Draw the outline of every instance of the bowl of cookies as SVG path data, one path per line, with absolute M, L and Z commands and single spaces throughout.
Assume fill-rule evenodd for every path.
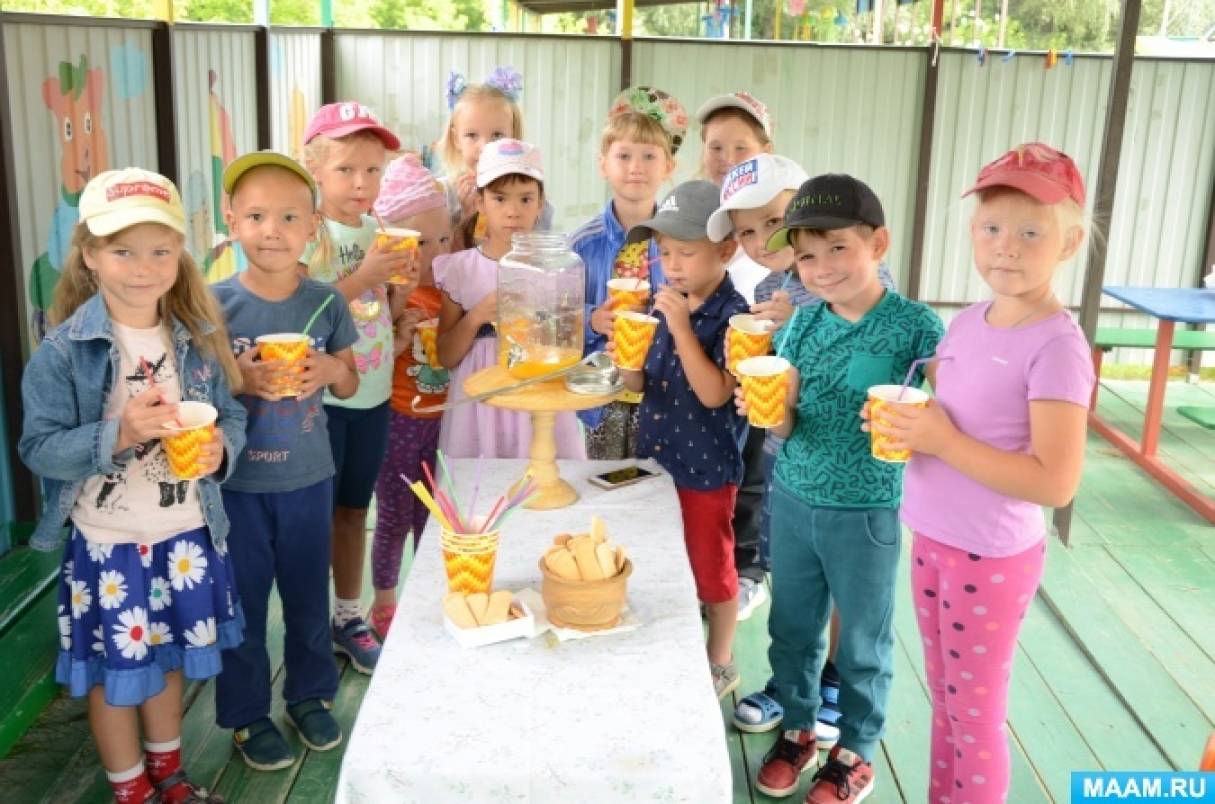
M 622 548 L 608 540 L 602 521 L 597 517 L 592 517 L 591 532 L 579 534 L 559 534 L 539 562 L 542 575 L 541 593 L 549 621 L 555 626 L 590 631 L 614 628 L 620 621 L 627 590 L 627 580 L 634 566 Z

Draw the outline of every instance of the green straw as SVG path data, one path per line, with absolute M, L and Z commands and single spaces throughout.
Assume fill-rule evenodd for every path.
M 319 305 L 305 325 L 301 332 L 301 335 L 307 335 L 311 327 L 326 308 L 336 296 L 336 292 L 331 294 Z

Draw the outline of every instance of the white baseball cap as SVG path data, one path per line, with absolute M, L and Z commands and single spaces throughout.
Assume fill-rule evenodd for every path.
M 729 210 L 754 209 L 767 205 L 779 193 L 786 190 L 796 191 L 809 177 L 799 165 L 786 157 L 764 153 L 735 165 L 724 177 L 720 193 L 720 206 L 710 217 L 707 224 L 707 233 L 710 240 L 720 242 L 729 236 L 734 228 L 729 215 Z
M 178 190 L 170 180 L 157 173 L 133 167 L 117 170 L 104 171 L 91 179 L 82 192 L 78 205 L 80 219 L 94 236 L 104 237 L 142 223 L 156 223 L 164 225 L 182 234 L 186 234 L 186 216 Z
M 766 105 L 748 93 L 740 91 L 713 97 L 706 101 L 697 111 L 697 120 L 702 126 L 713 113 L 723 109 L 732 108 L 742 111 L 754 119 L 760 126 L 768 138 L 772 139 L 772 126 L 771 117 Z
M 539 149 L 531 144 L 516 139 L 504 138 L 489 143 L 484 146 L 477 163 L 476 182 L 478 188 L 485 187 L 498 178 L 511 174 L 519 174 L 530 177 L 540 182 L 544 182 L 544 177 Z

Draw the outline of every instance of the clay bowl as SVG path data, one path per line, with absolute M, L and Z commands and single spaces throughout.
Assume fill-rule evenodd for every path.
M 607 579 L 587 581 L 574 581 L 561 578 L 551 573 L 542 557 L 539 564 L 542 575 L 541 593 L 551 624 L 560 627 L 569 627 L 584 631 L 596 631 L 615 627 L 619 622 L 627 591 L 627 580 L 633 569 L 632 561 L 626 557 L 622 571 Z

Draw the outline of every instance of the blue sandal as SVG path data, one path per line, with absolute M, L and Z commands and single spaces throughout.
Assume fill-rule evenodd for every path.
M 750 694 L 745 697 L 736 705 L 732 719 L 735 726 L 741 731 L 749 733 L 764 733 L 777 728 L 783 720 L 784 712 L 783 707 L 775 698 L 776 690 L 774 682 L 771 679 L 762 691 Z

